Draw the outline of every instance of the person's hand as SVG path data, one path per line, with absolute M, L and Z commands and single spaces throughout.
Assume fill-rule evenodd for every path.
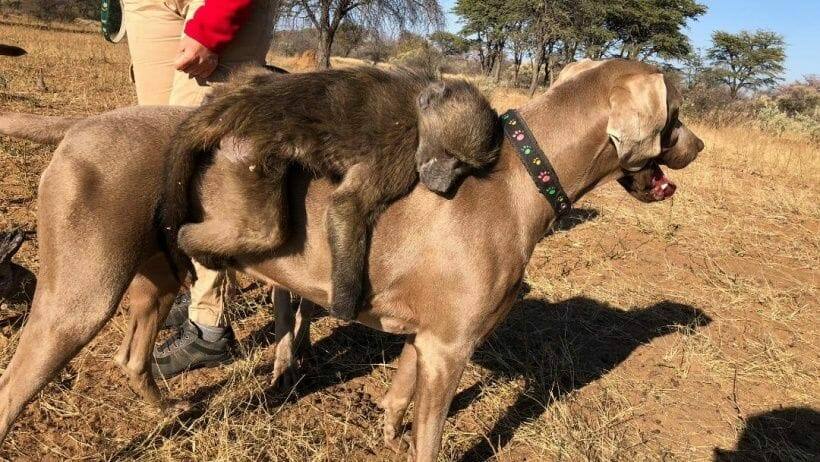
M 179 52 L 174 62 L 175 69 L 186 73 L 195 78 L 207 78 L 216 69 L 218 62 L 218 55 L 207 48 L 194 39 L 184 34 L 183 34 L 179 46 Z

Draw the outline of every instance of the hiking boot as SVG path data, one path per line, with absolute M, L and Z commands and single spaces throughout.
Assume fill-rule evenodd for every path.
M 232 329 L 227 327 L 222 337 L 215 341 L 207 341 L 202 338 L 201 331 L 194 323 L 186 319 L 175 334 L 168 339 L 160 347 L 155 348 L 152 366 L 152 371 L 155 378 L 163 378 L 167 379 L 186 371 L 204 367 L 211 367 L 232 362 L 234 358 L 232 349 L 235 342 Z
M 188 318 L 188 312 L 191 302 L 191 297 L 189 292 L 184 292 L 177 295 L 167 317 L 162 327 L 162 329 L 176 328 L 181 326 Z

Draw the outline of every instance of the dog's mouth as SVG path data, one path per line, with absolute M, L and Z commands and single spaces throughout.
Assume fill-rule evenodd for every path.
M 674 182 L 669 179 L 657 163 L 653 161 L 637 172 L 628 172 L 617 181 L 632 195 L 643 202 L 650 202 L 661 201 L 673 196 L 677 188 Z

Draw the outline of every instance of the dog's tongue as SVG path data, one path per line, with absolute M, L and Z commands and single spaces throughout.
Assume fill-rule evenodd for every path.
M 672 196 L 676 190 L 676 186 L 664 173 L 659 166 L 655 165 L 652 176 L 652 193 L 655 199 L 660 201 Z

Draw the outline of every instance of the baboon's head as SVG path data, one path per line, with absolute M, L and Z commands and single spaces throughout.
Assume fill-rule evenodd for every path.
M 433 82 L 423 89 L 418 98 L 417 104 L 419 123 L 419 142 L 416 154 L 416 163 L 421 181 L 431 190 L 442 194 L 448 192 L 459 179 L 471 172 L 485 168 L 496 161 L 498 157 L 501 138 L 501 130 L 498 116 L 487 100 L 476 87 L 465 81 L 452 80 Z

